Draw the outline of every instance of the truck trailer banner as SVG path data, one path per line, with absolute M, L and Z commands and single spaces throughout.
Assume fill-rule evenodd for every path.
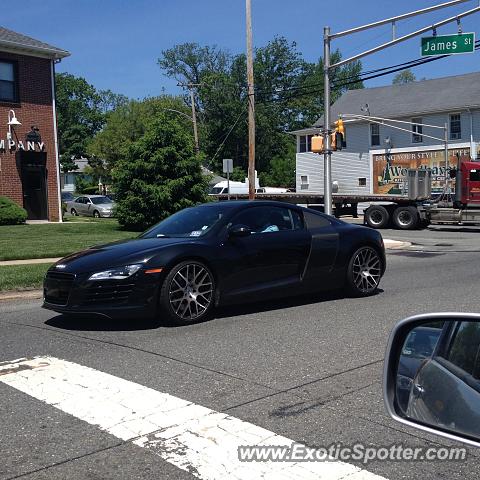
M 409 168 L 418 169 L 432 169 L 432 193 L 439 193 L 443 190 L 445 175 L 445 153 L 443 149 L 441 150 L 417 151 L 379 154 L 373 154 L 373 193 L 378 194 L 384 194 L 401 195 L 407 193 L 407 172 Z M 470 147 L 463 148 L 449 149 L 449 165 L 448 170 L 456 168 L 458 160 L 470 160 Z

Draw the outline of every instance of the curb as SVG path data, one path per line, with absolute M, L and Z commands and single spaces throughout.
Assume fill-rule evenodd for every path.
M 39 299 L 43 297 L 43 290 L 26 290 L 24 291 L 15 291 L 0 293 L 0 302 L 4 301 L 22 299 Z
M 411 242 L 393 240 L 389 239 L 384 239 L 384 244 L 386 249 L 401 249 L 408 248 L 412 245 Z

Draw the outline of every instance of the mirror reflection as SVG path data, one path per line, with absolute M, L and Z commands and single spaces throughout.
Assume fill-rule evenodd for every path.
M 443 321 L 426 323 L 412 329 L 406 337 L 398 361 L 396 381 L 396 404 L 403 416 L 426 425 L 477 439 L 480 439 L 480 322 L 470 321 Z

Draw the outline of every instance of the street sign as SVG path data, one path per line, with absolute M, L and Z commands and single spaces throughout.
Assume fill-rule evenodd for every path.
M 475 32 L 470 33 L 465 33 L 450 35 L 440 35 L 428 37 L 421 37 L 421 56 L 430 56 L 450 54 L 454 54 L 473 53 L 475 49 Z
M 223 173 L 232 173 L 233 171 L 233 159 L 224 159 L 223 162 Z

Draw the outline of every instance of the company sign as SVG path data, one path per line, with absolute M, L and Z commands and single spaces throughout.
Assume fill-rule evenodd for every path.
M 408 169 L 432 169 L 432 193 L 437 193 L 441 192 L 444 186 L 445 172 L 445 153 L 443 149 L 441 150 L 418 151 L 378 154 L 373 154 L 373 193 L 378 194 L 382 194 L 401 195 L 406 193 L 407 185 L 407 173 Z M 470 148 L 459 148 L 449 149 L 449 170 L 457 166 L 457 156 L 464 160 L 470 160 Z

